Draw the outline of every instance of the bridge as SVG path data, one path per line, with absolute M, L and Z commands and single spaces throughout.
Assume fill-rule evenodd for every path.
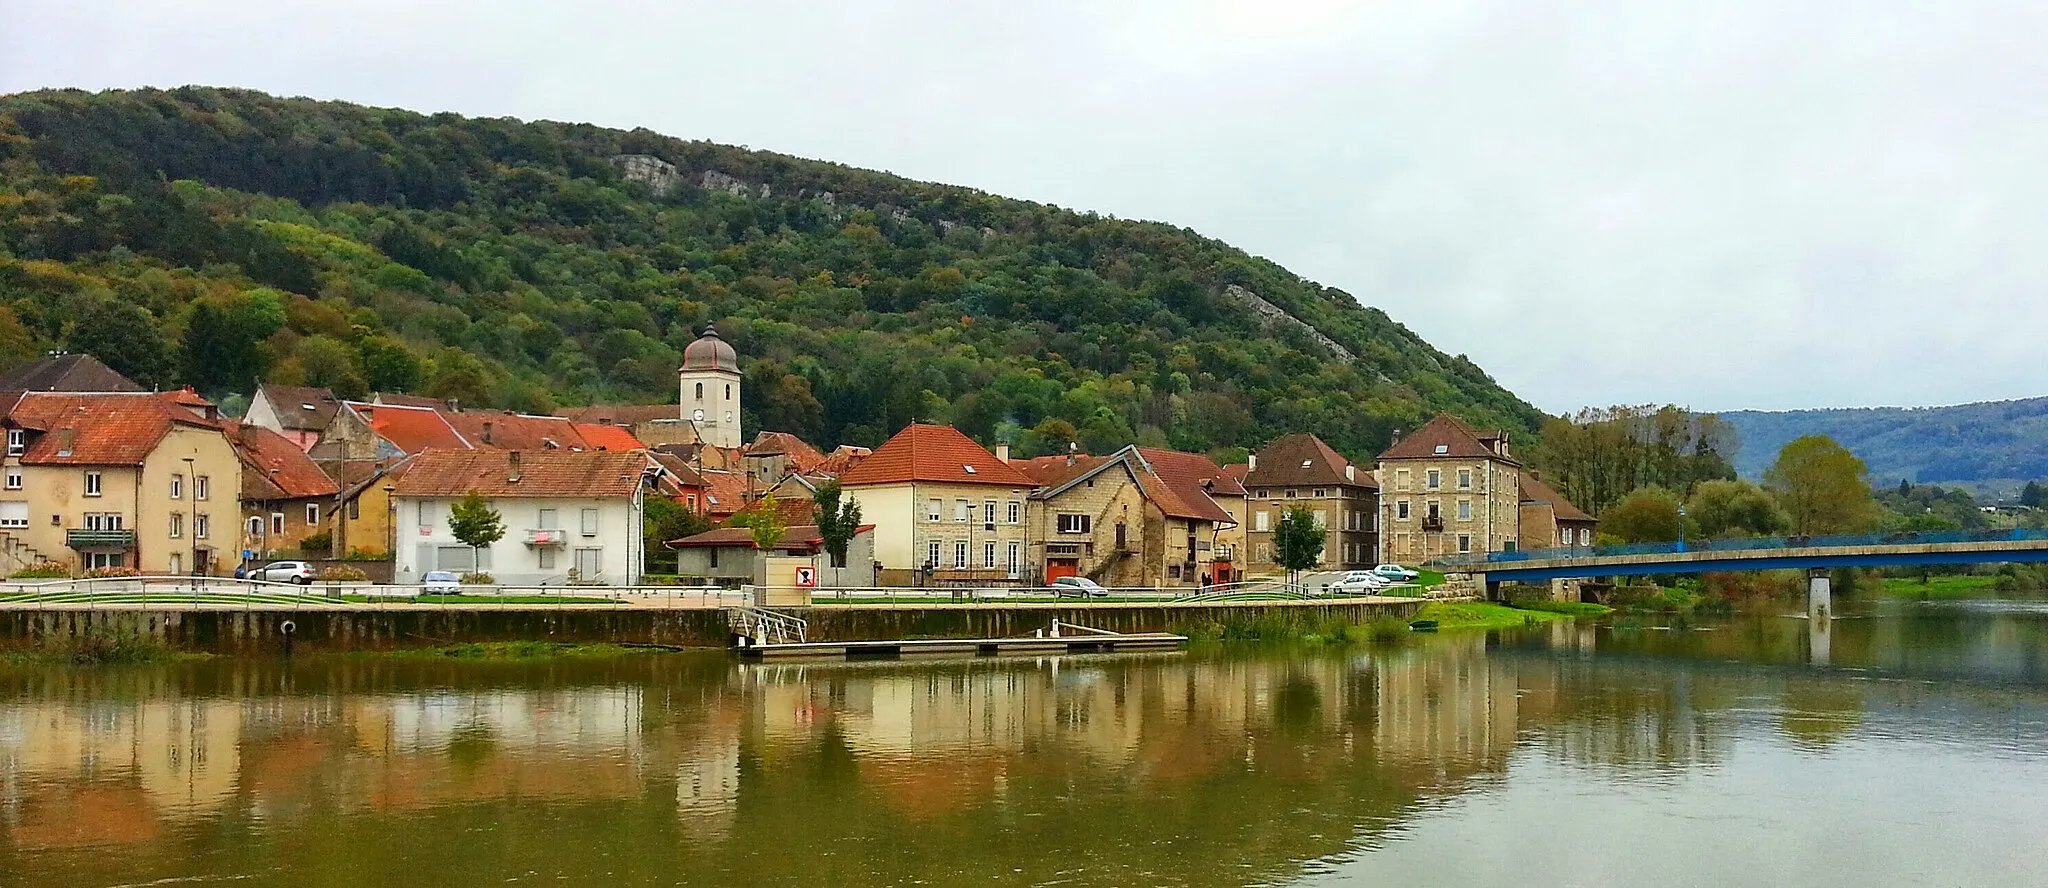
M 1445 570 L 1467 573 L 1486 587 L 1489 599 L 1495 597 L 1501 582 L 1531 583 L 1574 578 L 1792 569 L 1809 571 L 1809 614 L 1825 617 L 1831 602 L 1826 570 L 1834 568 L 1906 566 L 2048 561 L 2048 529 L 2018 529 L 1979 531 L 1923 532 L 1772 538 L 1744 538 L 1506 551 L 1441 558 L 1432 564 Z

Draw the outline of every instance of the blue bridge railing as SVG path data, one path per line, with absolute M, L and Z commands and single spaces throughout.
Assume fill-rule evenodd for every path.
M 1781 537 L 1712 539 L 1599 546 L 1578 546 L 1455 555 L 1437 559 L 1434 563 L 1452 567 L 1485 564 L 1564 559 L 1667 554 L 1708 551 L 1742 551 L 1873 546 L 1896 546 L 1952 543 L 2048 540 L 2048 529 L 2015 528 L 1995 530 L 1879 533 Z

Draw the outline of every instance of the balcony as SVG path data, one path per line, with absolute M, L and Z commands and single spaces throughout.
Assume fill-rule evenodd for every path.
M 107 529 L 67 528 L 66 533 L 66 545 L 74 550 L 97 549 L 121 549 L 132 548 L 135 544 L 135 531 L 128 529 Z
M 1445 528 L 1444 519 L 1440 515 L 1436 516 L 1424 516 L 1421 520 L 1421 527 L 1424 532 L 1443 532 Z
M 525 533 L 525 544 L 529 546 L 561 547 L 566 545 L 569 535 L 566 530 L 558 529 L 528 529 Z

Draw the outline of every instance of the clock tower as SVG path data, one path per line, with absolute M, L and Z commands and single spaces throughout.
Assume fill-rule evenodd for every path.
M 718 336 L 714 326 L 707 325 L 702 335 L 684 349 L 682 366 L 679 370 L 681 419 L 694 425 L 703 444 L 722 448 L 740 448 L 743 442 L 740 423 L 740 375 L 735 348 Z

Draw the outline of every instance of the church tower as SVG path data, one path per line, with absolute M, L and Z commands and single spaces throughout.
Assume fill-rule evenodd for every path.
M 743 444 L 740 423 L 740 375 L 735 348 L 718 336 L 714 326 L 708 325 L 702 335 L 684 349 L 682 366 L 679 372 L 681 419 L 693 423 L 703 444 L 723 448 L 740 448 Z

